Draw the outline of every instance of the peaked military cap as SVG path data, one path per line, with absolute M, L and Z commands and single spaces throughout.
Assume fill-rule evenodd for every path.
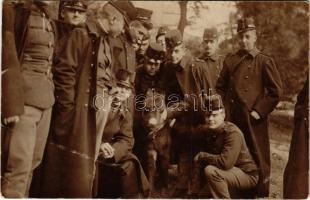
M 216 28 L 214 27 L 212 28 L 207 28 L 204 30 L 203 39 L 204 40 L 213 40 L 218 38 L 218 33 Z
M 117 1 L 109 1 L 108 3 L 112 5 L 120 12 L 124 15 L 127 25 L 130 21 L 134 20 L 137 16 L 137 10 L 135 6 L 134 6 L 132 2 L 125 0 L 119 0 Z
M 154 42 L 151 42 L 146 52 L 146 54 L 145 54 L 149 61 L 153 62 L 154 63 L 161 63 L 165 58 L 165 52 L 163 46 L 158 44 Z
M 167 48 L 173 48 L 181 44 L 182 44 L 183 40 L 182 36 L 179 30 L 175 29 L 176 30 L 172 30 L 168 31 L 166 35 L 165 34 L 165 39 Z
M 131 82 L 130 83 L 130 78 L 132 73 L 129 71 L 125 69 L 120 69 L 116 72 L 115 76 L 116 80 L 116 84 L 119 86 L 124 87 L 131 89 L 133 88 L 133 86 Z
M 67 1 L 62 1 L 61 4 L 62 4 L 62 8 L 66 8 L 82 11 L 86 12 L 87 8 L 87 3 L 84 2 L 86 1 L 74 0 L 65 0 Z
M 162 26 L 160 28 L 159 26 L 157 33 L 156 38 L 156 40 L 159 36 L 164 35 L 170 30 L 167 26 Z
M 211 112 L 220 110 L 224 108 L 221 96 L 217 94 L 213 94 L 215 95 L 207 96 L 205 97 L 204 102 L 204 109 L 207 109 L 204 111 Z
M 248 18 L 243 18 L 238 20 L 237 23 L 238 23 L 237 30 L 238 33 L 251 30 L 255 30 L 256 28 L 254 23 L 254 19 L 250 17 L 246 17 Z
M 137 8 L 137 15 L 136 19 L 142 22 L 143 25 L 149 30 L 153 28 L 153 24 L 151 22 L 151 16 L 152 18 L 153 11 L 151 10 L 146 9 L 137 7 L 136 10 Z

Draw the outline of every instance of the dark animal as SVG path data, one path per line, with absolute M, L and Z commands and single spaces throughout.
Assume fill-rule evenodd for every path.
M 164 94 L 152 91 L 147 94 L 142 108 L 139 114 L 140 119 L 138 123 L 140 124 L 139 128 L 136 128 L 135 132 L 135 152 L 139 158 L 150 183 L 150 195 L 152 196 L 155 188 L 157 189 L 164 190 L 168 185 L 168 180 L 169 176 L 168 171 L 171 160 L 171 155 L 174 156 L 177 154 L 179 146 L 190 146 L 186 145 L 191 137 L 191 130 L 192 124 L 198 119 L 193 116 L 193 112 L 190 112 L 187 105 L 182 103 L 175 104 L 173 107 L 168 108 L 165 104 L 165 96 Z

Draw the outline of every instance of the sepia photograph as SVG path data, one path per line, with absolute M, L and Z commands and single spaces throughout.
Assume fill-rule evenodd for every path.
M 140 1 L 118 0 L 2 0 L 1 53 L 1 198 L 13 198 L 154 199 L 308 199 L 309 192 L 309 1 Z

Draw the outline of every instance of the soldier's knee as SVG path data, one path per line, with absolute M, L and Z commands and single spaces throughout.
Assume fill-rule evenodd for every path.
M 222 178 L 219 172 L 217 171 L 220 170 L 216 167 L 212 165 L 209 165 L 205 167 L 204 170 L 204 174 L 208 181 L 209 180 L 215 180 L 222 179 Z

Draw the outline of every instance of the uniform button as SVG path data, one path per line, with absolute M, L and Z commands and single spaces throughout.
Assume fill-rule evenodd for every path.
M 94 67 L 94 64 L 92 62 L 91 67 Z
M 245 79 L 248 79 L 249 77 L 250 76 L 245 76 Z
M 87 88 L 86 93 L 89 93 L 91 91 L 88 89 Z
M 232 99 L 229 101 L 232 103 L 234 103 L 234 100 Z
M 230 88 L 231 91 L 233 91 L 233 88 Z
M 306 118 L 304 118 L 304 121 L 308 121 L 308 119 Z
M 88 107 L 88 104 L 84 104 L 84 107 Z
M 95 51 L 93 51 L 92 53 L 94 56 L 95 52 Z
M 249 65 L 248 68 L 249 68 L 253 67 Z

